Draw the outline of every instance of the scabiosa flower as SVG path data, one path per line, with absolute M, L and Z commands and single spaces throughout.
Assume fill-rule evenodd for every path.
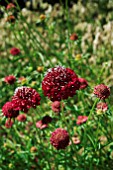
M 15 47 L 14 47 L 10 49 L 10 54 L 12 54 L 14 56 L 18 55 L 22 52 L 19 51 L 21 50 Z
M 6 128 L 11 128 L 13 124 L 13 121 L 11 119 L 7 119 L 9 120 L 6 120 L 5 125 Z
M 28 87 L 22 86 L 23 87 L 18 87 L 15 91 L 13 98 L 12 96 L 12 101 L 16 109 L 16 110 L 20 110 L 26 113 L 28 112 L 28 111 L 31 107 L 36 108 L 37 105 L 40 105 L 40 98 L 41 100 L 40 96 L 36 90 Z
M 27 117 L 26 118 L 26 114 L 21 114 L 17 116 L 17 120 L 21 122 L 25 122 Z
M 71 33 L 70 40 L 74 41 L 78 39 L 78 35 L 75 33 L 73 33 L 72 35 Z
M 43 124 L 47 124 L 52 122 L 52 118 L 48 115 L 47 115 L 42 118 L 42 122 Z
M 78 116 L 76 124 L 79 125 L 83 124 L 84 123 L 88 120 L 88 116 Z
M 58 67 L 55 67 L 51 69 L 49 69 L 42 82 L 42 90 L 44 91 L 44 95 L 48 97 L 51 101 L 61 101 L 63 99 L 67 99 L 69 97 L 73 97 L 75 94 L 77 89 L 78 90 L 80 86 L 80 84 L 78 78 L 78 77 L 75 73 L 74 71 L 69 68 L 65 68 L 61 66 L 56 66 Z
M 59 113 L 61 109 L 60 102 L 58 101 L 54 101 L 51 105 L 52 110 L 57 113 Z
M 102 112 L 106 112 L 108 110 L 108 106 L 107 103 L 103 102 L 99 102 L 96 107 L 98 115 L 100 113 L 101 115 Z
M 16 6 L 12 3 L 9 3 L 6 8 L 8 10 L 16 8 L 14 7 Z
M 106 85 L 102 84 L 95 86 L 94 91 L 93 93 L 99 98 L 104 100 L 104 99 L 108 98 L 110 94 L 110 90 Z
M 88 86 L 88 82 L 83 78 L 78 78 L 80 83 L 80 89 L 84 89 Z
M 15 110 L 15 108 L 12 102 L 6 102 L 2 108 L 2 111 L 5 117 L 6 116 L 8 118 L 14 118 L 18 116 L 19 112 L 18 110 Z
M 16 82 L 16 77 L 12 75 L 8 75 L 10 76 L 6 76 L 4 79 L 4 80 L 6 83 L 11 85 L 14 84 L 15 80 Z
M 50 140 L 51 144 L 58 150 L 61 149 L 65 149 L 69 144 L 69 135 L 67 131 L 61 128 L 57 128 L 54 132 L 52 132 Z

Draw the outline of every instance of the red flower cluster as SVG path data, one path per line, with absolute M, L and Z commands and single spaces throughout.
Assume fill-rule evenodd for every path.
M 80 86 L 80 85 L 78 77 L 75 73 L 74 71 L 69 68 L 66 68 L 60 66 L 53 68 L 48 70 L 48 71 L 42 82 L 42 90 L 44 91 L 44 95 L 51 99 L 51 101 L 61 101 L 63 99 L 67 99 L 69 97 L 73 97 L 75 94 L 77 89 L 78 90 Z
M 83 78 L 78 78 L 80 83 L 80 89 L 84 89 L 88 86 L 88 82 Z
M 18 55 L 22 52 L 19 51 L 21 50 L 15 47 L 14 47 L 10 49 L 10 54 L 12 54 L 14 56 Z
M 22 86 L 24 87 L 20 87 L 16 89 L 13 98 L 12 96 L 12 100 L 14 107 L 17 109 L 15 110 L 20 110 L 26 113 L 28 112 L 29 108 L 34 107 L 32 108 L 36 108 L 37 105 L 40 105 L 40 98 L 41 100 L 40 96 L 36 90 L 28 87 L 26 87 Z
M 110 94 L 110 90 L 106 85 L 102 84 L 95 86 L 94 91 L 93 93 L 99 98 L 104 100 L 104 99 L 108 98 Z
M 16 8 L 14 7 L 16 6 L 12 3 L 9 3 L 6 8 L 8 10 Z
M 65 149 L 69 144 L 69 135 L 67 131 L 61 128 L 57 128 L 54 132 L 52 132 L 50 140 L 51 144 L 58 150 L 61 149 Z
M 79 125 L 83 124 L 84 123 L 88 120 L 88 117 L 86 116 L 78 116 L 76 124 Z
M 4 78 L 4 80 L 6 83 L 11 85 L 14 84 L 14 83 L 16 80 L 15 76 L 11 75 L 7 76 Z
M 8 118 L 14 118 L 18 116 L 19 112 L 19 111 L 14 109 L 14 106 L 12 102 L 6 102 L 2 108 L 2 111 L 5 117 L 6 116 Z
M 75 33 L 73 33 L 72 35 L 71 33 L 70 40 L 74 41 L 78 39 L 78 35 Z

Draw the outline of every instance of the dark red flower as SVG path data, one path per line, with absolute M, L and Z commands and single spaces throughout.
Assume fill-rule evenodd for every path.
M 61 149 L 65 149 L 69 144 L 69 135 L 67 131 L 61 128 L 57 128 L 54 132 L 52 132 L 50 140 L 51 144 L 58 150 Z
M 41 100 L 40 96 L 36 90 L 28 87 L 22 86 L 23 87 L 18 87 L 15 91 L 13 98 L 12 96 L 12 101 L 14 105 L 17 110 L 20 110 L 26 113 L 28 112 L 28 111 L 31 107 L 36 108 L 37 105 L 40 105 L 40 100 Z
M 11 128 L 13 124 L 13 121 L 11 119 L 7 119 L 9 120 L 6 120 L 5 125 L 6 128 Z
M 16 82 L 16 77 L 12 75 L 8 75 L 10 76 L 6 76 L 4 79 L 4 80 L 6 83 L 11 85 L 14 84 L 15 80 Z
M 51 69 L 49 69 L 42 82 L 42 90 L 44 91 L 44 95 L 48 97 L 52 101 L 61 101 L 63 99 L 67 99 L 69 97 L 73 97 L 75 94 L 77 89 L 78 90 L 80 86 L 80 84 L 78 78 L 78 77 L 75 73 L 74 71 L 69 68 L 66 68 L 59 66 Z
M 40 129 L 44 129 L 48 127 L 48 124 L 45 124 L 41 121 L 43 120 L 38 120 L 40 121 L 36 122 L 36 127 Z
M 88 86 L 88 82 L 83 78 L 78 78 L 80 83 L 80 89 L 84 89 Z
M 8 118 L 14 118 L 18 116 L 19 112 L 18 110 L 15 110 L 15 108 L 12 102 L 6 102 L 2 108 L 2 111 L 5 117 L 6 116 Z
M 59 113 L 61 109 L 60 102 L 58 101 L 54 101 L 51 106 L 52 110 L 57 113 Z
M 17 116 L 17 120 L 21 122 L 25 122 L 26 120 L 26 114 L 21 114 Z
M 16 8 L 14 7 L 16 6 L 12 3 L 9 3 L 6 8 L 7 10 L 12 9 Z
M 51 123 L 52 119 L 50 116 L 47 115 L 42 118 L 42 123 L 45 124 Z
M 104 99 L 108 98 L 110 94 L 110 90 L 106 85 L 102 84 L 95 86 L 94 91 L 93 93 L 99 98 L 104 100 Z
M 22 52 L 19 51 L 21 50 L 15 47 L 14 47 L 10 49 L 10 54 L 12 54 L 14 56 L 18 55 Z
M 78 39 L 78 35 L 75 33 L 73 33 L 72 35 L 71 33 L 70 40 L 74 41 Z
M 105 112 L 108 110 L 108 106 L 107 103 L 103 102 L 99 102 L 96 107 L 98 111 L 99 110 Z
M 76 124 L 79 125 L 83 124 L 84 123 L 88 120 L 88 116 L 78 116 Z

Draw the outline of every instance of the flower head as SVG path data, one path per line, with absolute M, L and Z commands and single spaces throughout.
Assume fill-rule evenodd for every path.
M 80 84 L 78 78 L 78 77 L 75 73 L 74 71 L 69 68 L 65 68 L 60 66 L 57 67 L 55 67 L 51 69 L 49 69 L 42 82 L 42 90 L 44 91 L 44 95 L 48 97 L 51 101 L 61 101 L 63 99 L 68 99 L 66 98 L 71 97 L 75 95 L 77 89 L 78 91 Z
M 6 120 L 5 125 L 6 128 L 11 128 L 13 124 L 13 121 L 11 119 L 7 119 L 9 120 Z
M 18 116 L 19 112 L 18 110 L 15 110 L 15 108 L 13 104 L 13 102 L 6 102 L 2 108 L 2 111 L 5 117 L 6 116 L 8 118 L 14 118 Z
M 69 144 L 69 135 L 67 131 L 61 128 L 57 128 L 54 132 L 52 132 L 50 140 L 51 144 L 58 150 L 61 149 L 65 149 Z
M 108 98 L 110 94 L 110 90 L 106 85 L 102 84 L 95 86 L 94 91 L 93 93 L 99 98 L 104 100 L 104 99 Z
M 15 80 L 16 82 L 16 77 L 12 75 L 8 75 L 10 76 L 6 76 L 4 79 L 4 80 L 6 83 L 11 85 L 14 84 Z
M 40 98 L 41 100 L 40 96 L 36 90 L 28 87 L 22 86 L 23 87 L 18 87 L 15 91 L 13 98 L 12 96 L 12 101 L 14 105 L 17 110 L 20 110 L 26 113 L 28 112 L 28 111 L 31 107 L 36 108 L 37 105 L 40 105 Z
M 26 114 L 21 114 L 17 116 L 17 120 L 21 122 L 25 122 L 26 120 Z
M 51 123 L 52 119 L 50 116 L 47 115 L 42 118 L 42 123 L 45 124 Z
M 76 124 L 79 125 L 83 124 L 84 123 L 88 120 L 88 116 L 78 116 Z
M 78 78 L 80 83 L 80 89 L 84 89 L 88 86 L 88 82 L 83 78 Z
M 18 55 L 22 52 L 19 51 L 21 50 L 15 47 L 14 47 L 10 49 L 10 54 L 12 54 L 14 56 Z
M 78 39 L 78 35 L 75 33 L 73 33 L 72 35 L 71 33 L 70 40 L 74 41 Z
M 58 101 L 54 101 L 51 105 L 52 110 L 57 113 L 59 113 L 61 109 L 60 104 L 60 102 Z
M 16 8 L 14 7 L 16 6 L 12 3 L 9 3 L 6 8 L 8 10 Z

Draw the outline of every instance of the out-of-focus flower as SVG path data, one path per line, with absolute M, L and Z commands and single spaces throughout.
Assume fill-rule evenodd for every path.
M 22 86 L 23 87 L 18 87 L 15 91 L 13 98 L 12 96 L 12 101 L 16 109 L 16 110 L 20 110 L 26 113 L 28 112 L 28 111 L 31 107 L 36 108 L 37 105 L 40 105 L 40 100 L 41 100 L 40 96 L 36 90 L 28 87 Z
M 108 110 L 108 106 L 107 103 L 103 102 L 101 102 L 97 104 L 96 109 L 97 114 L 99 115 L 107 111 Z
M 75 94 L 77 89 L 78 90 L 80 86 L 80 84 L 78 78 L 78 77 L 75 73 L 74 71 L 69 68 L 67 68 L 60 66 L 56 66 L 58 67 L 55 67 L 51 69 L 49 69 L 42 82 L 42 90 L 44 91 L 44 95 L 48 97 L 51 101 L 61 101 L 63 99 L 67 99 L 69 97 L 73 97 Z
M 83 78 L 78 78 L 80 83 L 80 88 L 78 89 L 84 89 L 88 86 L 88 82 Z
M 15 21 L 15 16 L 11 15 L 10 15 L 6 18 L 6 22 L 9 22 L 14 23 Z
M 42 123 L 45 124 L 51 123 L 52 119 L 50 116 L 47 115 L 42 118 Z
M 81 141 L 80 140 L 78 136 L 74 136 L 73 138 L 72 136 L 72 143 L 70 140 L 70 144 L 72 144 L 73 141 L 73 144 L 78 145 L 76 144 L 80 144 Z
M 46 19 L 46 15 L 42 14 L 41 14 L 39 18 L 40 18 L 41 21 Z
M 47 128 L 48 126 L 48 124 L 43 124 L 42 120 L 38 120 L 40 121 L 36 122 L 36 127 L 42 130 L 43 129 Z
M 51 144 L 58 150 L 61 149 L 65 149 L 69 144 L 69 135 L 67 131 L 61 128 L 57 128 L 54 132 L 52 132 L 50 140 Z
M 74 41 L 78 39 L 78 35 L 75 33 L 73 33 L 72 35 L 71 33 L 70 40 Z
M 19 55 L 21 53 L 20 49 L 19 49 L 15 47 L 14 47 L 10 49 L 10 54 L 12 54 L 14 56 Z
M 8 118 L 14 118 L 18 116 L 19 112 L 18 110 L 15 110 L 15 108 L 13 104 L 13 102 L 6 102 L 2 108 L 2 111 L 5 117 L 6 116 Z
M 34 146 L 33 145 L 30 149 L 30 152 L 35 153 L 33 152 L 37 152 L 37 148 Z
M 13 121 L 11 119 L 7 119 L 5 123 L 5 127 L 7 128 L 11 128 L 13 124 Z
M 26 114 L 21 114 L 17 116 L 17 120 L 21 122 L 25 122 L 27 117 L 26 118 Z
M 98 98 L 102 100 L 103 98 L 103 100 L 109 97 L 110 95 L 110 88 L 109 88 L 105 85 L 103 84 L 101 84 L 94 87 L 94 92 L 93 92 Z
M 78 116 L 76 124 L 79 125 L 83 124 L 84 123 L 88 120 L 88 116 L 84 116 L 80 115 L 81 116 Z
M 60 102 L 58 101 L 54 101 L 51 105 L 52 110 L 57 113 L 59 113 L 61 109 Z
M 13 3 L 9 3 L 6 8 L 7 10 L 11 10 L 15 8 L 15 5 Z
M 15 80 L 16 82 L 16 77 L 12 75 L 8 75 L 10 76 L 6 76 L 4 79 L 4 80 L 6 83 L 11 85 L 14 84 Z
M 51 123 L 52 119 L 50 116 L 47 115 L 43 117 L 41 121 L 40 119 L 36 124 L 36 127 L 42 129 L 47 128 L 49 123 Z
M 44 71 L 44 67 L 40 66 L 38 66 L 37 69 L 38 72 L 41 73 Z
M 77 54 L 75 57 L 76 62 L 77 61 L 81 60 L 82 57 L 81 54 Z
M 27 80 L 26 79 L 25 77 L 21 77 L 19 78 L 18 79 L 18 83 L 25 84 Z

